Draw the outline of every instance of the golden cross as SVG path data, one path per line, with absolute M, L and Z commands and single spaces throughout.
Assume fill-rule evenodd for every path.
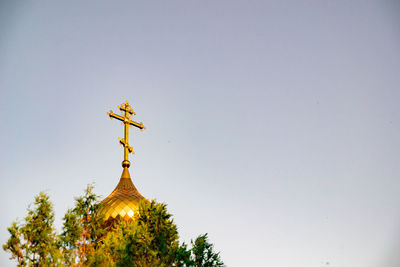
M 124 137 L 123 139 L 119 138 L 120 145 L 121 144 L 124 148 L 124 162 L 123 160 L 122 165 L 125 169 L 125 167 L 129 168 L 130 167 L 130 163 L 128 159 L 128 157 L 129 153 L 133 153 L 133 149 L 129 144 L 129 128 L 131 125 L 136 127 L 140 129 L 141 131 L 146 128 L 145 127 L 142 122 L 140 123 L 131 120 L 131 115 L 136 115 L 129 104 L 128 101 L 127 101 L 119 106 L 118 107 L 122 112 L 121 116 L 116 114 L 111 111 L 107 113 L 110 117 L 110 119 L 114 118 L 120 120 L 124 125 Z

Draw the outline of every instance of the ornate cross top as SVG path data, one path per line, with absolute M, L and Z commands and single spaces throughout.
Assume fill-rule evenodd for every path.
M 121 110 L 122 116 L 116 114 L 111 111 L 107 113 L 109 115 L 111 119 L 114 118 L 120 120 L 124 125 L 124 137 L 123 139 L 119 138 L 120 145 L 121 144 L 124 148 L 124 160 L 122 163 L 122 167 L 124 168 L 128 168 L 130 167 L 130 163 L 128 159 L 128 157 L 129 153 L 133 153 L 133 149 L 129 144 L 129 128 L 131 125 L 136 127 L 140 129 L 141 131 L 146 128 L 145 127 L 142 122 L 140 123 L 134 122 L 136 121 L 131 120 L 131 115 L 136 115 L 129 104 L 127 100 L 125 103 L 124 103 L 117 107 Z

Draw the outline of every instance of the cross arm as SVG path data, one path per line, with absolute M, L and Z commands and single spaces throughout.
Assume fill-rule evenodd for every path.
M 111 111 L 107 113 L 110 117 L 111 119 L 114 118 L 119 120 L 123 122 L 124 122 L 125 118 L 124 120 L 124 117 L 121 116 L 116 114 Z
M 123 122 L 124 123 L 128 123 L 128 124 L 136 127 L 140 129 L 141 130 L 145 129 L 145 125 L 144 127 L 143 123 L 139 123 L 131 120 L 129 118 L 123 117 L 114 113 L 111 111 L 107 113 L 110 117 L 111 119 L 114 118 L 119 120 Z
M 136 121 L 129 120 L 128 122 L 129 124 L 138 128 L 141 130 L 146 129 L 142 122 L 140 123 L 134 122 Z

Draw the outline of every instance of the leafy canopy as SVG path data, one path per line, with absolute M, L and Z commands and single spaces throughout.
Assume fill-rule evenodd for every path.
M 54 220 L 53 206 L 47 194 L 41 193 L 36 197 L 32 208 L 28 208 L 28 214 L 22 222 L 13 222 L 8 229 L 10 236 L 7 242 L 3 245 L 3 249 L 11 254 L 10 258 L 16 261 L 19 266 L 197 266 L 224 266 L 219 254 L 215 252 L 213 244 L 209 243 L 207 234 L 201 235 L 191 242 L 190 248 L 184 243 L 180 243 L 177 228 L 165 204 L 154 201 L 142 201 L 132 223 L 117 219 L 110 228 L 105 226 L 103 217 L 100 213 L 101 205 L 99 201 L 99 196 L 93 193 L 93 186 L 89 185 L 82 196 L 75 198 L 75 206 L 67 211 L 63 218 L 63 227 L 61 233 L 57 234 L 53 226 Z

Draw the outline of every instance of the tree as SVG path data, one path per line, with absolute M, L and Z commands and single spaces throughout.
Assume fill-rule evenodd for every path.
M 23 223 L 19 224 L 15 221 L 8 229 L 11 236 L 7 242 L 2 248 L 12 254 L 11 259 L 16 259 L 19 266 L 55 266 L 59 264 L 60 254 L 58 243 L 58 237 L 53 226 L 54 220 L 54 213 L 52 204 L 49 200 L 49 196 L 42 192 L 36 197 L 32 208 L 28 208 L 28 214 L 24 219 Z
M 121 220 L 114 225 L 112 231 L 107 235 L 94 255 L 89 261 L 89 265 L 94 266 L 102 265 L 103 266 L 131 266 L 193 266 L 200 267 L 225 266 L 220 259 L 219 254 L 214 252 L 213 245 L 208 242 L 207 234 L 202 235 L 192 242 L 192 249 L 188 249 L 186 243 L 179 245 L 179 238 L 177 228 L 172 219 L 172 215 L 168 213 L 165 204 L 159 203 L 152 201 L 141 201 L 139 205 L 139 212 L 136 214 L 133 222 L 126 222 Z
M 213 244 L 209 243 L 208 241 L 208 237 L 207 232 L 206 234 L 199 236 L 194 242 L 192 241 L 193 248 L 192 249 L 192 253 L 194 260 L 194 266 L 202 266 L 207 267 L 218 266 L 222 266 L 224 265 L 220 258 L 219 253 L 215 253 L 214 251 Z
M 166 205 L 154 202 L 141 201 L 139 205 L 139 211 L 132 222 L 128 222 L 121 220 L 115 223 L 111 232 L 105 238 L 97 251 L 96 255 L 91 260 L 91 265 L 97 265 L 100 263 L 109 262 L 117 266 L 171 266 L 175 261 L 176 257 L 176 253 L 179 249 L 179 245 L 177 228 L 166 209 Z
M 101 206 L 99 202 L 99 196 L 93 193 L 94 185 L 88 185 L 84 192 L 83 196 L 75 198 L 75 207 L 68 210 L 64 217 L 63 230 L 60 236 L 61 248 L 62 251 L 64 264 L 69 265 L 77 264 L 78 266 L 82 266 L 86 261 L 89 255 L 93 254 L 97 244 L 106 232 L 103 226 L 103 217 L 99 212 Z
M 21 238 L 22 234 L 20 228 L 20 226 L 16 223 L 18 222 L 13 222 L 11 226 L 7 229 L 10 234 L 10 238 L 8 239 L 7 243 L 3 245 L 3 249 L 11 253 L 11 259 L 16 259 L 18 263 L 19 266 L 24 266 L 25 264 L 25 245 L 21 242 Z
M 155 201 L 141 201 L 133 221 L 129 222 L 121 220 L 115 222 L 111 228 L 106 228 L 102 217 L 99 213 L 101 206 L 99 202 L 99 196 L 93 193 L 93 186 L 89 185 L 86 189 L 83 196 L 75 198 L 75 207 L 68 210 L 64 217 L 63 229 L 61 234 L 57 235 L 53 228 L 54 214 L 49 198 L 44 192 L 35 198 L 35 209 L 28 209 L 28 215 L 22 225 L 15 222 L 8 229 L 10 236 L 7 243 L 3 245 L 3 249 L 11 253 L 11 258 L 17 261 L 19 266 L 66 266 L 186 266 L 190 267 L 211 266 L 224 266 L 218 253 L 214 252 L 213 245 L 209 243 L 207 234 L 199 236 L 196 240 L 191 242 L 192 248 L 188 248 L 185 243 L 180 244 L 177 227 L 173 221 L 171 214 L 167 212 L 166 205 Z

